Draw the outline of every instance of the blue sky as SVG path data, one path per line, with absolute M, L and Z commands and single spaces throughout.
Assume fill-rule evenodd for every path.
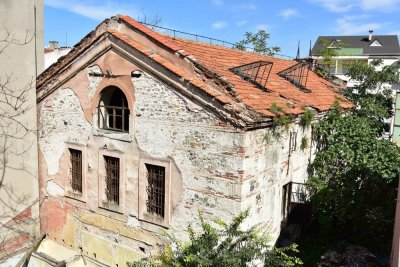
M 257 0 L 250 1 L 244 0 L 204 0 L 198 1 L 180 0 L 49 0 L 45 0 L 45 39 L 46 45 L 50 39 L 58 41 L 63 45 L 67 42 L 71 47 L 99 24 L 104 18 L 119 14 L 129 15 L 135 19 L 144 15 L 149 19 L 157 16 L 161 18 L 160 25 L 166 27 L 187 32 L 208 36 L 234 43 L 242 39 L 246 31 L 256 32 L 260 28 L 265 29 L 271 34 L 270 45 L 280 46 L 283 54 L 292 56 L 296 54 L 298 40 L 301 44 L 301 53 L 305 56 L 308 52 L 310 39 L 313 43 L 319 35 L 366 35 L 369 29 L 374 30 L 374 34 L 400 34 L 400 0 Z

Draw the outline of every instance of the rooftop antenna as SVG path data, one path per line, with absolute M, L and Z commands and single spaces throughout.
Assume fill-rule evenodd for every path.
M 298 41 L 298 47 L 296 56 L 296 60 L 299 60 L 300 58 L 300 41 Z
M 311 45 L 312 47 L 312 42 L 310 39 L 309 53 L 309 57 L 313 56 L 312 55 L 312 50 Z

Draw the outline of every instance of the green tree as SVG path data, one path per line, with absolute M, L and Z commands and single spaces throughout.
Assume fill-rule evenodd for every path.
M 201 232 L 195 232 L 192 226 L 188 226 L 189 242 L 181 242 L 169 235 L 170 244 L 161 249 L 161 253 L 157 257 L 129 264 L 128 265 L 132 267 L 212 267 L 216 266 L 221 267 L 245 267 L 247 263 L 257 260 L 264 260 L 264 266 L 273 267 L 288 267 L 301 265 L 301 261 L 297 258 L 287 254 L 298 252 L 295 245 L 283 248 L 276 248 L 270 247 L 268 237 L 260 232 L 259 226 L 255 226 L 243 231 L 242 226 L 243 221 L 249 216 L 249 211 L 245 211 L 234 218 L 232 222 L 228 224 L 220 220 L 215 220 L 216 227 L 205 221 L 200 213 L 200 220 Z
M 310 187 L 313 193 L 313 203 L 317 210 L 317 216 L 325 216 L 325 221 L 330 221 L 341 237 L 368 246 L 373 249 L 383 252 L 389 252 L 395 210 L 397 179 L 400 168 L 400 156 L 399 149 L 388 140 L 381 138 L 385 127 L 385 120 L 391 117 L 392 96 L 389 90 L 380 88 L 383 83 L 397 83 L 396 70 L 391 67 L 385 67 L 379 71 L 375 70 L 383 62 L 376 61 L 368 64 L 357 62 L 349 67 L 349 77 L 359 83 L 356 87 L 347 89 L 344 93 L 355 105 L 355 109 L 343 111 L 337 101 L 333 110 L 329 111 L 323 119 L 315 126 L 314 139 L 317 145 L 316 157 L 310 167 Z
M 245 51 L 248 49 L 252 49 L 254 52 L 259 53 L 265 55 L 273 56 L 275 53 L 279 53 L 281 50 L 279 47 L 275 46 L 270 47 L 268 44 L 268 40 L 270 39 L 270 34 L 265 31 L 266 30 L 260 29 L 255 33 L 249 32 L 245 32 L 245 39 L 242 40 L 237 43 L 236 42 L 235 49 Z

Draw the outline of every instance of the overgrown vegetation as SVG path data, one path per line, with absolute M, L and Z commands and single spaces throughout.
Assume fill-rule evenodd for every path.
M 249 32 L 245 32 L 245 39 L 242 40 L 237 43 L 236 42 L 235 49 L 245 51 L 249 49 L 250 49 L 257 53 L 259 53 L 265 55 L 273 56 L 275 53 L 279 53 L 281 50 L 279 47 L 275 46 L 270 47 L 268 44 L 268 40 L 270 39 L 270 34 L 265 31 L 266 30 L 260 29 L 255 33 Z
M 249 210 L 241 213 L 229 224 L 220 220 L 214 220 L 215 227 L 212 223 L 206 222 L 200 213 L 200 220 L 201 232 L 196 232 L 191 225 L 188 227 L 189 241 L 184 243 L 169 235 L 170 244 L 162 248 L 158 256 L 138 262 L 128 264 L 129 266 L 136 267 L 209 267 L 217 266 L 222 267 L 243 267 L 248 266 L 247 263 L 260 260 L 264 262 L 264 266 L 273 267 L 290 267 L 299 266 L 303 263 L 296 257 L 291 255 L 298 252 L 296 245 L 291 245 L 290 247 L 280 248 L 270 247 L 268 237 L 260 231 L 258 225 L 245 230 L 241 228 L 244 221 L 249 215 Z
M 309 141 L 307 137 L 302 137 L 300 147 L 301 150 L 304 150 L 308 148 L 309 146 Z
M 302 107 L 302 108 L 304 111 L 303 115 L 301 116 L 299 124 L 304 128 L 306 128 L 310 127 L 314 118 L 314 112 L 313 114 L 312 110 L 305 108 L 307 107 Z
M 309 169 L 311 176 L 309 182 L 313 195 L 312 199 L 316 212 L 316 217 L 320 222 L 329 223 L 336 237 L 365 246 L 377 252 L 389 255 L 395 212 L 397 179 L 400 168 L 400 156 L 399 149 L 390 141 L 382 138 L 385 128 L 385 120 L 392 116 L 392 101 L 391 90 L 380 88 L 383 83 L 398 83 L 395 69 L 391 67 L 385 67 L 380 71 L 376 71 L 376 67 L 380 66 L 381 61 L 375 61 L 368 65 L 358 62 L 349 66 L 349 75 L 352 80 L 358 80 L 360 84 L 345 91 L 345 94 L 357 107 L 347 111 L 342 110 L 338 102 L 334 104 L 334 109 L 328 112 L 323 120 L 316 124 L 314 135 L 318 150 L 315 158 Z

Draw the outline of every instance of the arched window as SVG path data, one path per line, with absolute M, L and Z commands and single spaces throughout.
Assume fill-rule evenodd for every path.
M 129 118 L 130 112 L 128 107 L 127 100 L 123 92 L 117 87 L 113 86 L 109 86 L 102 91 L 98 108 L 99 120 L 99 128 L 115 131 L 128 132 L 129 130 Z

